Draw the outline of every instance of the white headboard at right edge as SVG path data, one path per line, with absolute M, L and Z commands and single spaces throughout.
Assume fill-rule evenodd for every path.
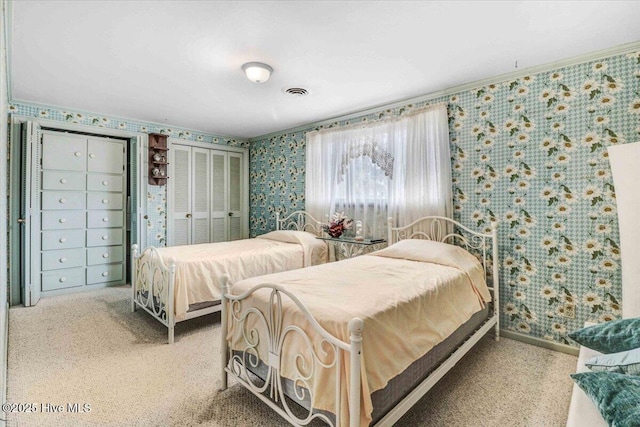
M 622 313 L 624 318 L 640 317 L 640 192 L 637 187 L 640 182 L 640 142 L 626 144 L 608 147 L 615 189 L 621 246 L 622 288 Z

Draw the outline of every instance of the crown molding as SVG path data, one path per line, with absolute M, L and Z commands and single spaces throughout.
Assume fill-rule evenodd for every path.
M 570 66 L 624 54 L 640 49 L 640 41 L 636 41 L 568 58 L 499 75 L 459 85 L 422 95 L 378 105 L 343 115 L 330 118 L 259 136 L 248 138 L 249 143 L 270 138 L 285 133 L 291 133 L 309 130 L 316 127 L 330 124 L 337 121 L 350 120 L 388 109 L 396 108 L 415 103 L 424 102 L 470 90 L 490 84 L 495 84 L 520 78 L 525 76 L 538 74 Z

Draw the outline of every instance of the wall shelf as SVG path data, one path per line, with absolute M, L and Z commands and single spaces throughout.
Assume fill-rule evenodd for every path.
M 148 164 L 148 181 L 149 185 L 165 185 L 169 177 L 167 175 L 167 153 L 169 150 L 167 147 L 167 135 L 153 133 L 149 135 Z

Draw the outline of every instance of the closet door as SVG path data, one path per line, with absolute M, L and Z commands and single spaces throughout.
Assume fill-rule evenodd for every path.
M 228 186 L 227 171 L 227 153 L 222 151 L 211 150 L 212 179 L 212 197 L 211 218 L 212 242 L 220 242 L 229 240 L 228 225 L 228 212 L 227 207 L 228 201 L 228 194 L 227 190 Z
M 192 202 L 191 191 L 191 147 L 177 145 L 173 145 L 173 160 L 171 163 L 172 169 L 170 174 L 172 179 L 172 200 L 173 220 L 171 224 L 172 228 L 172 245 L 186 245 L 191 243 L 191 206 Z
M 21 212 L 22 239 L 21 246 L 22 254 L 21 259 L 24 288 L 23 303 L 26 307 L 34 305 L 39 301 L 41 295 L 40 278 L 41 261 L 40 250 L 40 176 L 40 147 L 41 129 L 39 125 L 28 121 L 22 128 L 24 142 L 22 155 L 23 161 L 23 188 Z
M 194 244 L 210 242 L 210 200 L 211 190 L 210 186 L 211 182 L 210 173 L 210 154 L 208 149 L 192 147 L 192 181 L 193 185 L 192 196 L 193 200 L 192 207 L 192 235 L 191 243 Z
M 244 186 L 243 179 L 243 157 L 242 153 L 228 152 L 228 202 L 229 232 L 229 240 L 238 240 L 243 238 L 243 229 L 242 225 L 244 220 L 243 203 Z
M 170 228 L 168 235 L 170 245 L 184 245 L 234 240 L 246 238 L 247 205 L 245 160 L 244 153 L 206 148 L 199 146 L 190 146 L 174 143 L 170 151 L 172 158 L 170 164 L 169 198 L 170 202 Z

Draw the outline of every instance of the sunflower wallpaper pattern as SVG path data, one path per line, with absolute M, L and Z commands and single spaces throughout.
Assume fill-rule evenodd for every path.
M 574 345 L 565 335 L 568 331 L 581 327 L 585 321 L 601 322 L 621 317 L 621 279 L 619 235 L 614 187 L 607 152 L 607 146 L 640 141 L 640 51 L 488 85 L 434 100 L 429 103 L 448 102 L 451 145 L 455 219 L 474 229 L 489 231 L 491 220 L 499 220 L 501 319 L 503 328 L 552 342 Z M 285 133 L 250 143 L 250 220 L 252 236 L 275 229 L 274 211 L 285 213 L 304 208 L 305 133 L 316 129 L 377 120 L 400 115 L 428 103 L 422 102 L 292 133 Z

